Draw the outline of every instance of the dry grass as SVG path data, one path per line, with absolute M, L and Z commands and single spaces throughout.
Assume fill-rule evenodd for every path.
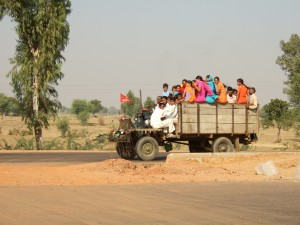
M 70 131 L 74 134 L 80 134 L 76 138 L 76 142 L 83 144 L 89 139 L 95 137 L 100 134 L 108 134 L 114 127 L 118 127 L 118 116 L 105 116 L 101 115 L 101 117 L 90 117 L 89 121 L 87 126 L 82 126 L 77 118 L 73 115 L 60 115 L 63 116 L 68 117 L 70 124 Z M 0 125 L 1 129 L 0 138 L 0 144 L 3 139 L 11 146 L 15 146 L 17 142 L 23 135 L 26 139 L 30 139 L 34 137 L 33 134 L 30 135 L 27 127 L 22 120 L 21 117 L 4 116 L 2 120 L 0 117 Z M 52 119 L 49 121 L 50 125 L 49 129 L 43 129 L 43 141 L 47 142 L 55 140 L 63 140 L 59 131 L 56 127 L 56 120 Z M 101 123 L 99 122 L 99 118 L 101 118 Z
M 106 125 L 105 120 L 105 118 L 103 116 L 99 116 L 98 119 L 98 124 L 101 126 L 105 126 Z

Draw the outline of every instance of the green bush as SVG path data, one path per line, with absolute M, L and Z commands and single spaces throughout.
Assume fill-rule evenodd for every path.
M 76 143 L 77 133 L 76 131 L 74 132 L 68 132 L 66 139 L 66 149 L 69 150 L 79 150 L 81 149 L 81 145 L 77 142 Z
M 17 140 L 17 143 L 15 147 L 14 148 L 14 149 L 19 150 L 32 150 L 34 149 L 34 145 L 35 141 L 34 139 L 35 138 L 27 139 L 22 136 L 22 137 Z
M 43 149 L 46 150 L 63 150 L 64 148 L 64 142 L 61 141 L 57 139 L 55 139 L 50 141 L 44 142 Z
M 83 126 L 84 124 L 84 126 L 88 124 L 88 122 L 90 115 L 88 111 L 84 111 L 80 112 L 77 116 L 77 117 L 80 121 Z
M 84 145 L 81 146 L 82 150 L 93 150 L 91 149 L 95 148 L 95 146 L 91 141 L 87 140 L 86 140 Z
M 66 117 L 63 117 L 59 118 L 56 124 L 57 129 L 60 131 L 62 137 L 65 137 L 67 132 L 70 130 L 70 126 L 69 119 Z

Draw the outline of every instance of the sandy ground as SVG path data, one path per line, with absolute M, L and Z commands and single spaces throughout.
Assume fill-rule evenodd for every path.
M 212 182 L 169 184 L 104 185 L 76 186 L 32 186 L 16 187 L 10 186 L 4 187 L 0 186 L 0 225 L 31 225 L 35 224 L 52 225 L 66 224 L 73 225 L 118 225 L 122 224 L 139 225 L 172 225 L 176 224 L 185 225 L 225 225 L 229 224 L 240 225 L 280 225 L 284 224 L 295 225 L 300 225 L 300 207 L 299 203 L 300 193 L 300 182 Z
M 0 186 L 21 186 L 44 185 L 92 185 L 115 184 L 148 184 L 171 183 L 187 183 L 207 181 L 255 181 L 278 180 L 291 180 L 300 181 L 296 179 L 296 169 L 300 164 L 300 153 L 287 153 L 283 154 L 269 153 L 268 154 L 248 155 L 242 155 L 230 157 L 206 158 L 200 161 L 195 160 L 183 161 L 168 161 L 165 163 L 145 163 L 138 161 L 129 161 L 121 159 L 112 159 L 97 163 L 91 163 L 72 165 L 58 165 L 55 163 L 39 164 L 33 163 L 21 164 L 23 163 L 14 164 L 4 163 L 0 165 Z M 280 174 L 270 177 L 256 174 L 255 167 L 258 163 L 262 163 L 272 159 Z

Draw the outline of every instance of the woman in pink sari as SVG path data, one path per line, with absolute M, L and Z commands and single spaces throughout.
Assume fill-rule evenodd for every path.
M 201 103 L 206 102 L 206 92 L 205 85 L 201 76 L 197 76 L 196 78 L 195 87 L 196 92 L 197 90 L 196 102 Z

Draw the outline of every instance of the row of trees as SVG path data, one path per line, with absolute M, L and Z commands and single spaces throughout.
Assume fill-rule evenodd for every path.
M 286 74 L 287 78 L 285 83 L 286 87 L 282 90 L 288 97 L 288 101 L 284 101 L 279 99 L 273 99 L 266 105 L 262 109 L 262 123 L 264 127 L 276 127 L 278 132 L 277 133 L 277 142 L 280 142 L 280 134 L 282 129 L 287 129 L 291 127 L 295 127 L 296 135 L 300 136 L 300 37 L 296 34 L 292 34 L 289 41 L 286 42 L 282 40 L 280 43 L 281 50 L 283 51 L 283 54 L 277 58 L 276 62 Z
M 101 101 L 97 99 L 90 100 L 90 101 L 83 99 L 75 99 L 72 103 L 71 110 L 63 106 L 58 110 L 61 112 L 68 113 L 72 113 L 76 115 L 83 125 L 86 125 L 91 113 L 94 117 L 96 113 L 107 114 L 114 115 L 120 113 L 120 110 L 112 106 L 108 107 L 103 106 Z M 142 107 L 152 106 L 155 102 L 151 97 L 147 97 L 145 101 L 142 106 L 139 98 L 135 96 L 133 92 L 129 91 L 127 94 L 132 101 L 133 102 L 122 104 L 121 107 L 121 113 L 125 114 L 132 117 L 141 110 Z M 23 107 L 20 104 L 16 98 L 7 96 L 0 92 L 0 115 L 21 115 Z
M 121 104 L 121 106 L 120 110 L 116 109 L 115 107 L 111 107 L 107 108 L 102 105 L 101 101 L 96 99 L 89 101 L 82 99 L 77 99 L 73 100 L 70 112 L 76 115 L 79 120 L 81 121 L 82 125 L 86 125 L 91 114 L 95 115 L 96 113 L 109 114 L 116 114 L 120 113 L 130 116 L 128 117 L 133 117 L 139 112 L 140 112 L 143 107 L 148 107 L 152 106 L 156 103 L 155 102 L 151 97 L 147 97 L 144 103 L 142 104 L 139 97 L 136 97 L 132 91 L 131 90 L 127 93 L 127 97 L 131 99 L 131 102 Z

